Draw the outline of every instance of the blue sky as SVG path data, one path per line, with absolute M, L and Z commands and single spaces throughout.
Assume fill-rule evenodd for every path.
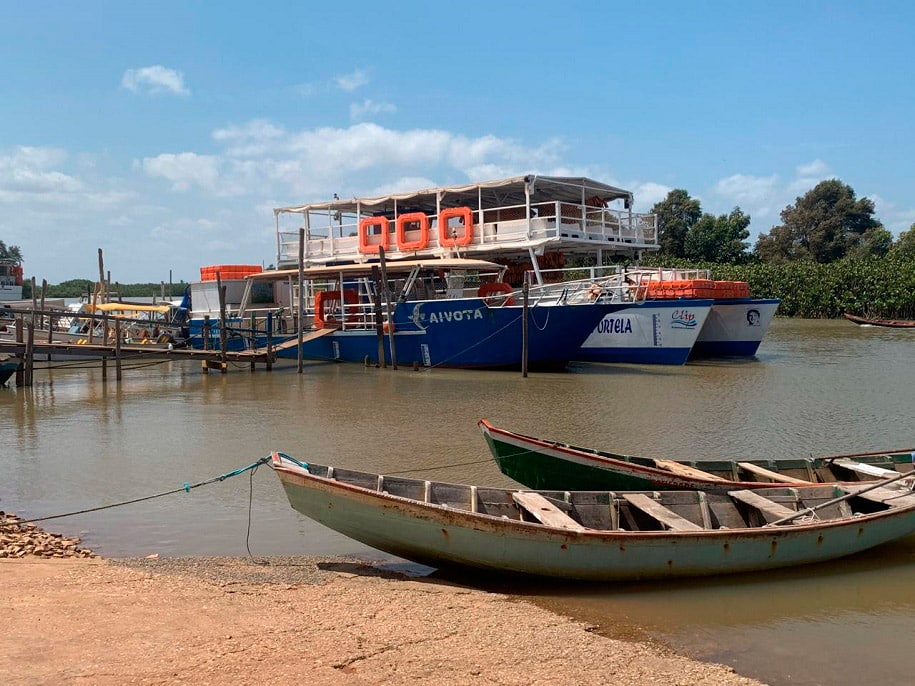
M 751 239 L 778 223 L 781 210 L 824 178 L 838 178 L 877 203 L 877 218 L 895 234 L 914 223 L 915 3 L 887 2 L 625 2 L 401 2 L 393 3 L 19 2 L 0 0 L 0 239 L 23 249 L 26 274 L 54 283 L 73 278 L 96 278 L 99 247 L 114 280 L 132 282 L 195 279 L 202 264 L 271 263 L 276 259 L 272 208 L 291 204 L 488 179 L 526 173 L 584 175 L 633 190 L 639 210 L 647 210 L 673 188 L 684 188 L 716 215 L 738 206 L 752 216 Z

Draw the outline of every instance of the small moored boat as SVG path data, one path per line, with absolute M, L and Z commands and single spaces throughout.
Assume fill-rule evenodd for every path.
M 427 565 L 468 567 L 500 572 L 586 580 L 625 580 L 678 577 L 761 570 L 824 561 L 851 554 L 915 533 L 915 494 L 896 483 L 904 474 L 873 484 L 838 484 L 711 493 L 699 492 L 525 491 L 435 482 L 361 472 L 300 462 L 282 453 L 272 453 L 272 464 L 294 509 L 328 527 L 374 548 Z
M 845 313 L 844 317 L 848 320 L 860 326 L 872 326 L 894 328 L 915 328 L 915 321 L 911 320 L 894 320 L 872 319 Z
M 528 487 L 556 489 L 667 490 L 694 489 L 722 492 L 738 489 L 757 489 L 778 486 L 786 487 L 822 483 L 866 481 L 889 478 L 901 473 L 911 473 L 915 449 L 818 457 L 797 457 L 772 460 L 718 460 L 682 461 L 623 455 L 528 436 L 495 427 L 483 418 L 479 424 L 499 469 L 509 477 Z

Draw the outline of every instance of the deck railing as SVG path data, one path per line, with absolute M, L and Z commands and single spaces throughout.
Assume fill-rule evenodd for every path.
M 567 246 L 585 246 L 604 249 L 633 250 L 657 247 L 657 215 L 632 213 L 628 211 L 561 202 L 531 204 L 529 216 L 527 205 L 511 205 L 474 211 L 473 238 L 469 245 L 457 249 L 440 244 L 438 215 L 431 215 L 428 243 L 424 248 L 417 250 L 403 250 L 398 247 L 393 221 L 388 222 L 390 234 L 386 254 L 393 259 L 408 257 L 430 257 L 456 254 L 480 256 L 504 249 L 534 247 L 548 241 L 555 241 Z M 337 260 L 362 260 L 372 257 L 359 252 L 359 216 L 315 210 L 309 214 L 304 253 L 306 264 L 319 264 Z M 277 228 L 278 266 L 296 265 L 298 258 L 299 231 Z M 420 239 L 419 229 L 404 231 L 407 244 Z

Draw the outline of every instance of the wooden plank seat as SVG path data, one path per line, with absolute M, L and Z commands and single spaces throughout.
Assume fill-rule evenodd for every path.
M 672 460 L 654 459 L 656 467 L 666 470 L 678 475 L 686 477 L 717 481 L 726 481 L 726 479 L 694 467 L 689 466 Z
M 777 483 L 787 483 L 810 484 L 811 482 L 769 470 L 753 463 L 745 462 L 738 462 L 737 465 L 742 469 L 755 475 Z
M 773 521 L 794 515 L 796 511 L 762 496 L 751 490 L 740 490 L 727 493 L 731 498 L 746 504 L 759 510 L 768 521 Z
M 634 493 L 623 493 L 622 496 L 629 504 L 647 514 L 670 529 L 677 531 L 694 531 L 703 530 L 702 526 L 697 525 L 644 494 Z
M 886 479 L 898 475 L 899 472 L 874 465 L 856 462 L 846 458 L 832 460 L 832 464 L 869 478 Z
M 908 489 L 900 485 L 895 487 L 891 486 L 873 488 L 864 493 L 859 494 L 859 497 L 876 502 L 887 504 L 889 501 L 895 505 L 910 506 L 915 505 L 915 493 Z M 864 483 L 860 484 L 843 484 L 842 488 L 850 493 L 855 493 L 858 491 L 869 488 L 869 484 Z
M 531 514 L 538 521 L 545 525 L 575 531 L 584 531 L 584 527 L 566 514 L 543 496 L 537 493 L 517 491 L 512 493 L 512 497 L 515 503 Z

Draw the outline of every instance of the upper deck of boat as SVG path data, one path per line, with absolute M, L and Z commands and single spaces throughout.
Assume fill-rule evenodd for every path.
M 595 252 L 633 256 L 658 249 L 656 215 L 633 213 L 631 192 L 585 178 L 529 175 L 466 185 L 442 187 L 377 197 L 343 199 L 275 209 L 279 269 L 298 265 L 300 229 L 304 229 L 303 255 L 306 266 L 351 260 L 365 262 L 375 258 L 380 244 L 389 258 L 492 257 L 527 256 L 530 251 Z

